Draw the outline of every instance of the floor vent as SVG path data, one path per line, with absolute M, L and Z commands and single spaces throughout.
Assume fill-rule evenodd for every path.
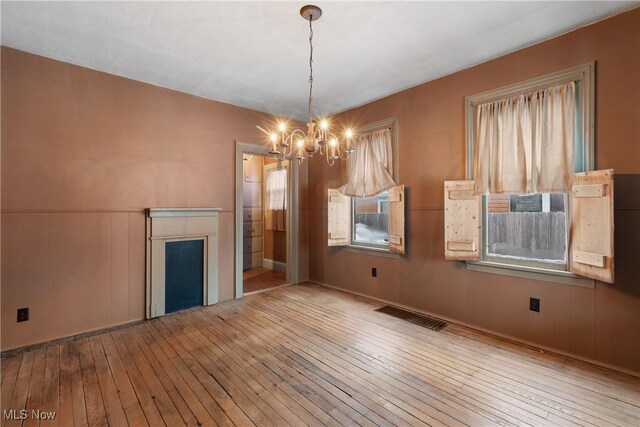
M 386 314 L 435 331 L 439 331 L 448 325 L 446 321 L 436 318 L 411 312 L 394 306 L 387 305 L 374 310 Z

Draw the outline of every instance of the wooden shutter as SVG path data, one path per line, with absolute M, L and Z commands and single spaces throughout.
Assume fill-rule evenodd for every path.
M 341 194 L 338 190 L 332 189 L 328 189 L 328 246 L 346 246 L 350 244 L 351 238 L 351 208 L 350 197 Z
M 473 194 L 474 181 L 445 181 L 444 185 L 445 229 L 445 260 L 478 260 L 480 255 L 480 234 L 481 227 L 480 219 L 481 197 Z
M 404 185 L 399 185 L 388 190 L 388 228 L 389 250 L 394 253 L 405 254 L 405 196 Z
M 570 271 L 579 275 L 610 283 L 614 283 L 614 216 L 613 205 L 614 201 L 613 170 L 609 169 L 575 174 L 571 197 L 571 218 L 569 259 Z

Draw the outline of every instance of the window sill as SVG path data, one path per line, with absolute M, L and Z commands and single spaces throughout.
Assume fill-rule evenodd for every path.
M 595 284 L 594 280 L 576 275 L 570 272 L 523 266 L 484 261 L 467 261 L 466 266 L 467 270 L 507 276 L 517 277 L 581 287 L 590 288 L 594 288 Z
M 378 248 L 365 246 L 353 245 L 349 245 L 344 248 L 344 251 L 348 252 L 387 258 L 392 258 L 397 259 L 401 256 L 399 254 L 391 252 L 387 249 Z

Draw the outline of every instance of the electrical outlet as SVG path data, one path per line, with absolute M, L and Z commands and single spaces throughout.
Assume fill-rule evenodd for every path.
M 373 277 L 377 277 L 377 267 L 376 269 L 375 267 L 371 269 L 371 276 Z
M 17 322 L 21 322 L 28 321 L 29 319 L 29 308 L 21 308 L 17 310 Z
M 539 312 L 540 312 L 540 299 L 536 298 L 530 298 L 530 311 Z

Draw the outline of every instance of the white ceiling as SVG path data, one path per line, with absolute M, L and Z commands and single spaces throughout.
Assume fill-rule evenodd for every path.
M 59 60 L 196 95 L 275 114 L 305 119 L 308 90 L 308 24 L 297 13 L 303 2 L 1 2 L 1 40 L 3 45 Z M 330 114 L 354 107 L 541 41 L 586 24 L 640 5 L 638 1 L 466 2 L 321 2 L 314 3 L 323 8 L 323 17 L 314 23 L 314 108 L 317 113 Z

